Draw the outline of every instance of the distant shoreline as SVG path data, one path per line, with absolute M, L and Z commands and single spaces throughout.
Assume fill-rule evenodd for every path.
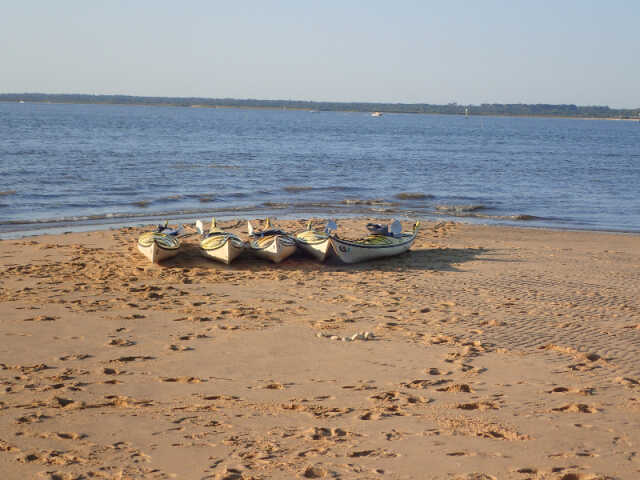
M 151 104 L 139 103 L 84 102 L 31 101 L 25 101 L 21 103 L 53 104 L 60 105 L 94 105 L 117 106 L 171 107 L 180 108 L 226 109 L 265 110 L 278 110 L 297 111 L 320 112 L 365 113 L 370 113 L 369 111 L 359 110 L 319 110 L 303 107 L 248 106 L 224 105 L 182 105 L 170 103 L 155 103 Z M 571 115 L 528 114 L 530 115 L 516 114 L 475 113 L 467 117 L 503 117 L 526 118 L 548 118 L 590 120 L 631 121 L 640 121 L 640 118 L 624 117 L 571 116 Z M 444 113 L 416 112 L 382 111 L 386 114 L 440 115 L 455 116 L 465 116 L 464 113 Z M 0 103 L 20 103 L 15 101 L 0 100 Z
M 7 103 L 83 104 L 180 107 L 197 108 L 237 108 L 267 110 L 285 110 L 323 112 L 351 112 L 393 114 L 393 113 L 477 116 L 591 119 L 622 120 L 640 121 L 640 108 L 632 109 L 613 109 L 606 106 L 589 106 L 538 104 L 499 104 L 459 105 L 455 103 L 444 105 L 359 102 L 325 102 L 290 100 L 226 99 L 220 99 L 193 97 L 148 97 L 121 95 L 53 94 L 35 93 L 8 93 L 0 95 L 0 102 Z

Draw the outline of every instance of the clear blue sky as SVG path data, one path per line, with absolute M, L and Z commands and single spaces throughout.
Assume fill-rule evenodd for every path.
M 82 0 L 4 1 L 0 13 L 0 92 L 109 93 L 138 95 L 428 103 L 569 103 L 631 108 L 640 107 L 640 0 L 613 0 L 499 1 L 495 0 L 399 1 L 214 1 L 114 0 L 102 2 Z

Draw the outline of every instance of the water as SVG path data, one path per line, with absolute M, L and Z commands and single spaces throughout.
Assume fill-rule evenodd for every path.
M 640 232 L 640 123 L 623 121 L 386 114 L 378 119 L 362 113 L 162 107 L 0 103 L 0 238 L 46 231 L 63 231 L 201 217 L 251 217 L 271 215 L 289 217 L 395 216 L 405 218 L 445 219 L 556 228 Z

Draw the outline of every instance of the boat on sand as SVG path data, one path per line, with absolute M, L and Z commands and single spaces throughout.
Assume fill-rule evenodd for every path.
M 278 229 L 272 228 L 270 218 L 266 218 L 263 231 L 258 231 L 254 230 L 250 222 L 248 222 L 248 230 L 250 237 L 248 244 L 249 250 L 259 257 L 269 260 L 275 263 L 279 263 L 294 253 L 297 248 L 295 240 L 290 235 L 283 231 Z
M 163 225 L 159 225 L 155 231 L 147 232 L 143 233 L 138 239 L 137 246 L 139 251 L 153 263 L 158 263 L 169 258 L 176 256 L 179 252 L 181 246 L 181 242 L 180 238 L 181 228 L 175 229 L 170 229 L 167 222 Z
M 246 246 L 245 242 L 236 235 L 225 231 L 217 227 L 215 218 L 213 218 L 208 232 L 205 232 L 203 223 L 200 219 L 195 224 L 197 229 L 201 236 L 200 245 L 200 249 L 203 256 L 224 263 L 228 265 L 245 250 Z
M 326 226 L 324 231 L 313 230 L 312 227 L 311 221 L 309 221 L 306 229 L 295 234 L 295 241 L 300 248 L 321 262 L 325 260 L 331 251 L 331 243 L 330 234 L 332 230 L 336 230 L 338 225 L 333 221 L 329 221 Z
M 415 239 L 418 233 L 419 221 L 414 224 L 412 232 L 408 233 L 402 232 L 402 225 L 396 220 L 390 225 L 366 224 L 370 234 L 366 237 L 359 240 L 348 240 L 340 238 L 334 232 L 330 236 L 332 245 L 335 253 L 340 260 L 346 263 L 355 263 L 378 258 L 393 256 L 403 253 L 409 250 Z

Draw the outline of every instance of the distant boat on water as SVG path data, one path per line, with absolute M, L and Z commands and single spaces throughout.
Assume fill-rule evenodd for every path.
M 379 112 L 375 111 L 377 112 L 372 112 L 371 115 L 373 117 L 381 117 L 383 114 L 380 112 Z

